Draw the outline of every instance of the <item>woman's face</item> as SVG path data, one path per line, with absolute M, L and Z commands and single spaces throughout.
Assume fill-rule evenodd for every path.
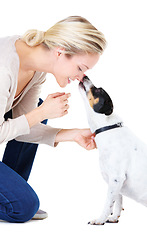
M 57 54 L 56 62 L 55 62 L 54 66 L 53 75 L 55 76 L 56 80 L 60 87 L 64 87 L 71 82 L 75 80 L 82 81 L 84 74 L 88 69 L 92 69 L 97 62 L 98 62 L 100 56 L 101 55 L 97 53 L 93 54 L 78 54 L 71 56 L 67 56 L 67 55 L 63 53 L 65 52 L 60 50 Z

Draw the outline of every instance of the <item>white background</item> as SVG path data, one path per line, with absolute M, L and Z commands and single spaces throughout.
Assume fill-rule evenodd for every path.
M 147 120 L 146 107 L 147 101 L 146 96 L 146 85 L 147 73 L 146 69 L 147 41 L 147 25 L 146 0 L 92 0 L 88 1 L 82 0 L 76 0 L 70 1 L 66 0 L 58 1 L 41 0 L 43 1 L 29 0 L 22 1 L 18 0 L 6 0 L 1 2 L 0 11 L 0 37 L 17 34 L 22 34 L 27 30 L 33 28 L 45 31 L 58 21 L 70 15 L 80 15 L 86 18 L 101 31 L 104 33 L 108 43 L 108 47 L 95 68 L 87 73 L 96 86 L 102 86 L 110 95 L 114 102 L 115 110 L 123 119 L 126 125 L 130 127 L 143 141 L 147 142 Z M 106 224 L 103 226 L 89 226 L 87 222 L 98 217 L 103 207 L 107 188 L 107 186 L 103 180 L 100 172 L 98 158 L 98 150 L 87 151 L 79 146 L 75 143 L 61 143 L 55 149 L 50 147 L 41 145 L 38 150 L 31 176 L 29 179 L 29 183 L 37 193 L 40 199 L 42 209 L 47 211 L 49 216 L 46 220 L 40 221 L 31 221 L 24 224 L 13 224 L 2 222 L 0 224 L 0 233 L 6 239 L 40 239 L 50 239 L 54 240 L 62 238 L 65 240 L 82 239 L 127 239 L 135 237 L 143 238 L 146 231 L 146 219 L 147 209 L 143 206 L 127 198 L 124 198 L 124 206 L 125 210 L 122 214 L 119 224 Z M 62 118 L 50 121 L 49 124 L 55 127 L 68 128 L 83 128 L 88 127 L 84 106 L 78 91 L 77 83 L 73 83 L 64 89 L 60 89 L 53 76 L 49 75 L 42 91 L 42 98 L 44 98 L 50 93 L 60 91 L 71 92 L 69 115 Z M 0 147 L 0 153 L 2 158 L 5 143 Z

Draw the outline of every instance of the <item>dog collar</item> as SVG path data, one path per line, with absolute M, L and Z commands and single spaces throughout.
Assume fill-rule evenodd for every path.
M 95 132 L 95 136 L 96 135 L 105 131 L 113 129 L 120 127 L 123 127 L 123 123 L 121 122 L 113 125 L 112 125 L 100 128 L 101 129 L 97 129 Z

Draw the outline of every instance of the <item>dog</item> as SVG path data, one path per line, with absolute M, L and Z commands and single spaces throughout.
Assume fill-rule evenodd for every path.
M 102 225 L 106 223 L 106 222 L 117 223 L 122 211 L 122 197 L 123 195 L 133 199 L 147 207 L 147 148 L 146 144 L 140 141 L 127 127 L 123 125 L 122 121 L 119 116 L 115 115 L 113 112 L 113 103 L 109 95 L 104 89 L 95 87 L 87 76 L 84 76 L 83 81 L 79 83 L 79 89 L 85 104 L 87 114 L 88 118 L 88 122 L 92 133 L 95 133 L 95 141 L 99 152 L 99 156 L 100 166 L 101 172 L 104 179 L 108 185 L 108 190 L 105 204 L 102 213 L 98 219 L 89 222 L 89 224 L 94 225 Z

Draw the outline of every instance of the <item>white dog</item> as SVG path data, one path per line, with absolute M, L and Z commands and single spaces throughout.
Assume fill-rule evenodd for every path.
M 147 206 L 147 146 L 143 143 L 135 136 L 132 133 L 127 127 L 123 126 L 120 118 L 112 113 L 113 111 L 113 105 L 112 101 L 107 93 L 101 88 L 96 88 L 92 83 L 86 75 L 83 80 L 79 85 L 80 91 L 85 103 L 88 119 L 89 125 L 92 132 L 96 134 L 95 139 L 96 144 L 99 151 L 100 168 L 104 179 L 108 184 L 108 191 L 106 201 L 103 212 L 99 218 L 93 221 L 89 222 L 89 224 L 97 225 L 101 225 L 107 222 L 118 222 L 118 219 L 120 216 L 122 208 L 122 195 L 129 197 L 146 206 Z

